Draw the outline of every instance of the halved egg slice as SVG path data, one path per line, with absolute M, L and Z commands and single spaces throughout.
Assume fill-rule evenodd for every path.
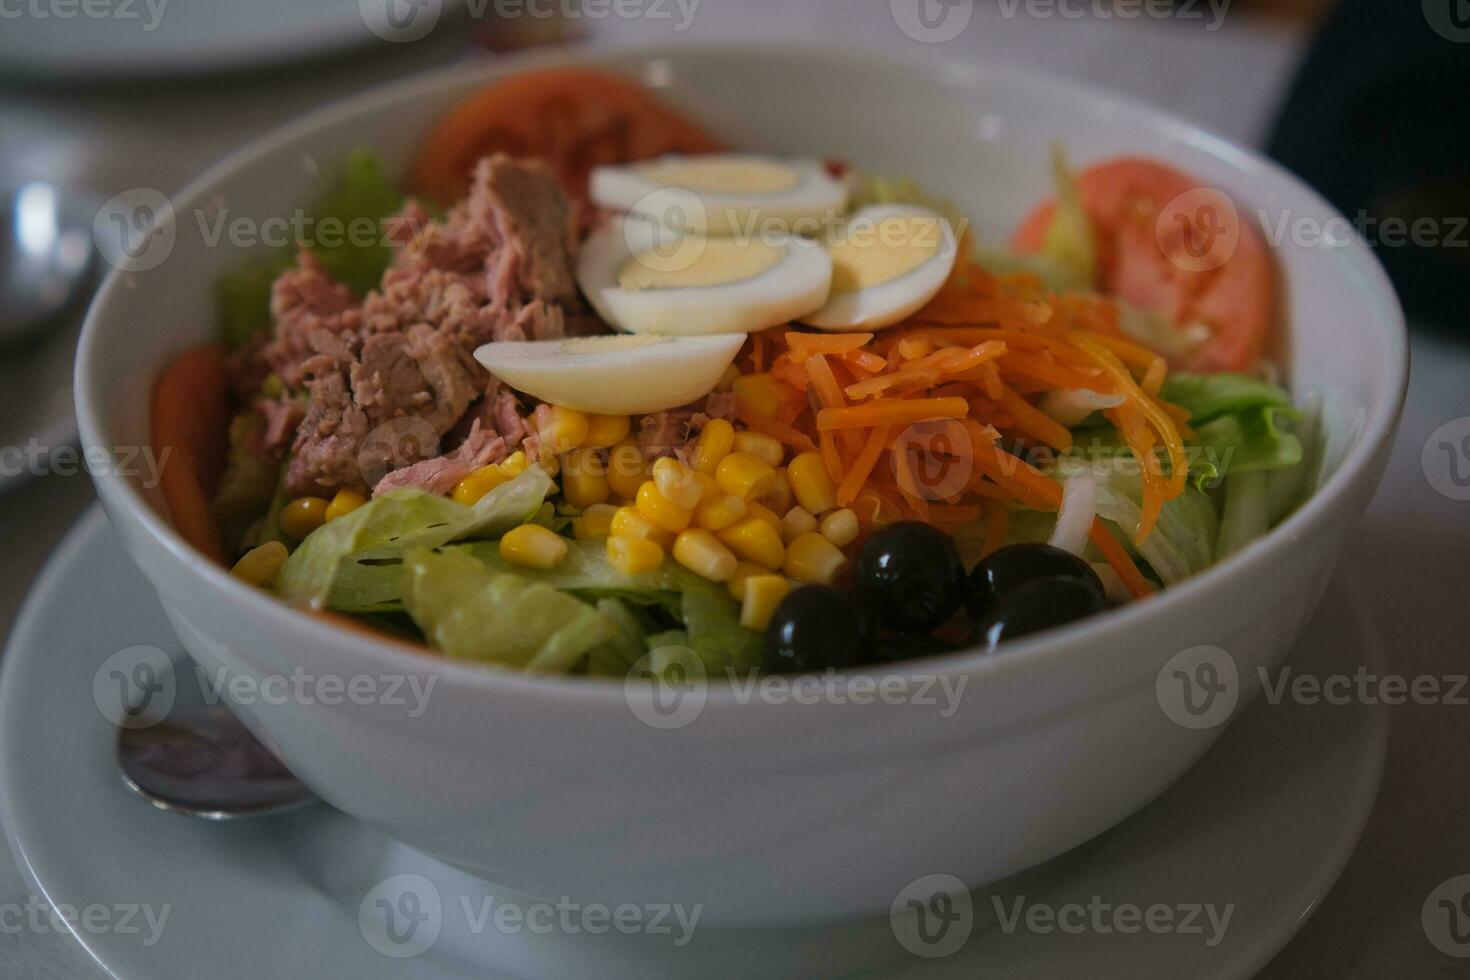
M 682 224 L 676 228 L 687 233 L 751 236 L 771 230 L 796 235 L 819 236 L 825 226 L 839 219 L 846 207 L 848 188 L 814 160 L 787 161 L 752 155 L 709 155 L 669 156 L 645 162 L 593 168 L 588 190 L 593 201 L 603 207 L 668 223 L 662 191 L 681 190 L 694 203 L 677 216 Z
M 823 307 L 800 318 L 804 323 L 826 329 L 875 329 L 892 325 L 920 309 L 939 291 L 953 268 L 958 251 L 954 231 L 946 219 L 930 209 L 909 205 L 878 205 L 861 209 L 827 235 L 826 246 L 833 262 L 832 291 Z
M 601 316 L 611 325 L 630 332 L 684 335 L 748 332 L 791 321 L 822 306 L 829 294 L 833 262 L 820 242 L 778 233 L 749 237 L 712 238 L 666 232 L 645 219 L 619 218 L 591 234 L 581 246 L 576 280 Z
M 597 336 L 538 341 L 488 343 L 475 350 L 475 358 L 504 384 L 549 403 L 596 414 L 622 415 L 647 414 L 693 403 L 711 392 L 745 341 L 742 333 L 702 337 L 679 337 L 646 334 Z

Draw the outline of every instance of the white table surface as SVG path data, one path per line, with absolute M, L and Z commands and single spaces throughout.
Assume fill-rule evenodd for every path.
M 676 33 L 672 21 L 584 19 L 568 26 L 591 41 L 682 38 L 690 40 L 777 39 L 880 49 L 913 56 L 1006 61 L 1063 73 L 1143 97 L 1245 143 L 1260 143 L 1301 52 L 1301 37 L 1291 29 L 1252 22 L 1231 11 L 1215 32 L 1203 21 L 1172 23 L 1026 16 L 1025 11 L 1050 8 L 982 0 L 964 33 L 940 45 L 919 45 L 899 31 L 884 0 L 703 0 L 686 30 Z M 98 87 L 84 92 L 38 86 L 0 88 L 0 182 L 37 174 L 86 184 L 106 196 L 136 185 L 172 190 L 229 149 L 308 108 L 373 83 L 466 56 L 462 29 L 419 43 L 256 76 Z M 1362 843 L 1337 886 L 1299 935 L 1261 975 L 1268 978 L 1465 977 L 1466 965 L 1437 951 L 1424 936 L 1420 912 L 1425 899 L 1442 880 L 1470 871 L 1470 839 L 1462 803 L 1470 797 L 1470 707 L 1396 707 L 1383 791 Z M 1462 556 L 1470 535 L 1470 505 L 1436 493 L 1421 467 L 1421 452 L 1436 427 L 1470 413 L 1470 347 L 1417 333 L 1409 403 L 1387 478 L 1344 561 L 1367 564 L 1373 607 L 1395 671 L 1408 677 L 1464 673 L 1465 635 L 1460 619 L 1468 591 Z M 62 535 L 94 498 L 87 478 L 52 476 L 0 497 L 0 536 L 6 559 L 0 577 L 0 635 L 7 633 L 31 582 Z M 67 937 L 51 933 L 0 931 L 0 977 L 22 980 L 89 980 L 102 974 Z M 0 848 L 0 905 L 26 903 L 30 891 L 5 850 Z

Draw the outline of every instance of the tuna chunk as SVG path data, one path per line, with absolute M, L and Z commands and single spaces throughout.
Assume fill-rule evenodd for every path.
M 379 480 L 373 490 L 375 496 L 396 489 L 414 487 L 438 494 L 448 494 L 461 479 L 480 467 L 499 462 L 508 455 L 504 439 L 482 428 L 477 419 L 464 442 L 453 452 L 394 470 Z

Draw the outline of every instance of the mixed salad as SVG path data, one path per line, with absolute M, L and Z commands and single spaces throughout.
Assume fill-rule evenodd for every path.
M 1302 447 L 1312 425 L 1272 376 L 1278 289 L 1268 248 L 1218 192 L 1158 161 L 1116 158 L 1073 170 L 1055 152 L 1055 199 L 1037 205 L 1002 246 L 988 245 L 955 207 L 908 181 L 864 173 L 860 161 L 808 161 L 734 152 L 629 79 L 563 68 L 517 76 L 477 93 L 442 118 L 425 141 L 404 193 L 369 149 L 350 154 L 312 212 L 374 233 L 263 256 L 219 283 L 221 342 L 182 354 L 156 383 L 151 415 L 171 520 L 189 542 L 248 582 L 313 612 L 382 631 L 447 656 L 532 671 L 623 676 L 643 658 L 693 654 L 710 673 L 845 668 L 1005 641 L 1150 597 L 1263 535 L 1308 489 Z

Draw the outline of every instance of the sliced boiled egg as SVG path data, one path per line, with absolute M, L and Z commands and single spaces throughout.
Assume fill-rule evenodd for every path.
M 846 209 L 847 187 L 817 162 L 806 160 L 787 161 L 752 155 L 717 154 L 711 155 L 669 156 L 646 162 L 595 167 L 590 175 L 589 192 L 594 203 L 616 211 L 668 221 L 664 191 L 677 190 L 693 204 L 677 215 L 684 232 L 717 235 L 752 235 L 773 230 L 799 235 L 819 235 L 823 226 L 837 220 Z
M 709 237 L 672 232 L 637 217 L 615 219 L 585 239 L 578 259 L 577 281 L 592 304 L 609 324 L 629 332 L 686 335 L 752 332 L 789 321 L 819 308 L 826 300 L 832 279 L 832 260 L 819 242 L 777 232 L 750 237 Z
M 586 412 L 611 415 L 647 414 L 693 403 L 712 391 L 744 342 L 743 334 L 694 337 L 626 334 L 537 341 L 488 343 L 475 350 L 475 358 L 497 378 L 514 389 L 546 402 Z
M 825 244 L 833 262 L 833 288 L 824 306 L 800 318 L 804 323 L 826 329 L 876 329 L 894 324 L 920 309 L 940 290 L 954 266 L 958 250 L 953 229 L 945 218 L 930 209 L 909 205 L 881 205 L 862 208 L 828 233 Z

